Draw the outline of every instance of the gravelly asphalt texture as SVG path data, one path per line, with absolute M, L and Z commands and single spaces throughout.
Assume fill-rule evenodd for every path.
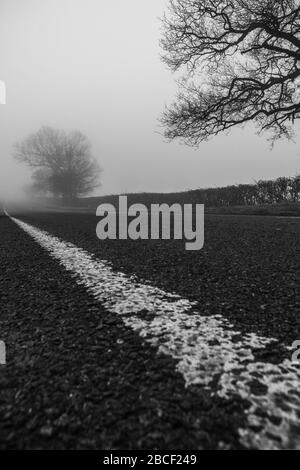
M 157 354 L 156 350 L 146 345 L 114 315 L 106 311 L 83 287 L 79 287 L 64 269 L 7 217 L 0 217 L 0 339 L 7 343 L 7 366 L 0 368 L 0 448 L 113 449 L 193 449 L 240 448 L 236 430 L 244 424 L 246 403 L 239 399 L 230 400 L 212 399 L 208 393 L 196 387 L 186 388 L 182 377 L 175 372 L 174 360 Z M 300 338 L 300 291 L 299 286 L 300 220 L 240 216 L 206 217 L 206 247 L 200 252 L 186 252 L 182 242 L 98 241 L 95 233 L 97 218 L 91 215 L 71 214 L 13 213 L 19 218 L 81 247 L 100 258 L 112 261 L 114 268 L 129 274 L 135 274 L 157 286 L 197 302 L 204 315 L 223 314 L 242 332 L 252 332 L 279 339 L 279 346 L 268 348 L 259 360 L 277 363 L 284 359 L 280 345 L 290 345 Z

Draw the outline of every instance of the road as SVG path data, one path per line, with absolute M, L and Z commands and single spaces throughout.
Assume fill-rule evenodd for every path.
M 10 210 L 10 216 L 0 216 L 0 302 L 0 340 L 5 341 L 7 352 L 7 365 L 0 368 L 0 448 L 42 449 L 260 449 L 300 448 L 300 365 L 292 362 L 292 344 L 300 338 L 300 293 L 299 284 L 300 220 L 263 217 L 229 216 L 206 216 L 205 247 L 201 252 L 186 252 L 181 241 L 99 241 L 96 237 L 96 217 L 88 214 L 41 213 Z

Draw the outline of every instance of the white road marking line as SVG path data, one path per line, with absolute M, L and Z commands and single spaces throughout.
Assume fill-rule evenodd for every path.
M 300 367 L 287 359 L 278 365 L 255 361 L 254 352 L 262 349 L 277 340 L 259 336 L 253 333 L 244 335 L 234 329 L 226 319 L 219 315 L 203 316 L 195 308 L 195 303 L 147 284 L 143 284 L 134 277 L 129 277 L 122 273 L 113 271 L 111 264 L 107 261 L 99 260 L 87 252 L 46 232 L 17 219 L 11 219 L 27 233 L 67 270 L 73 274 L 77 283 L 84 286 L 109 311 L 120 315 L 126 326 L 131 328 L 142 337 L 144 341 L 157 348 L 160 353 L 172 357 L 177 363 L 177 370 L 183 375 L 186 385 L 199 385 L 224 398 L 238 396 L 246 399 L 250 406 L 246 411 L 248 423 L 247 428 L 239 430 L 240 442 L 248 448 L 267 449 L 300 449 L 299 419 L 300 415 Z M 256 394 L 251 391 L 254 383 L 259 384 L 263 390 L 262 394 Z

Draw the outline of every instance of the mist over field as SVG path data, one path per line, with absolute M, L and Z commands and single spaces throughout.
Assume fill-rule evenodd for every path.
M 44 125 L 68 130 L 79 129 L 91 140 L 93 153 L 103 169 L 102 186 L 95 194 L 107 194 L 123 192 L 154 191 L 164 192 L 250 182 L 255 179 L 294 175 L 300 171 L 300 150 L 295 143 L 284 141 L 277 143 L 273 152 L 266 140 L 255 135 L 252 125 L 218 137 L 194 150 L 177 142 L 167 143 L 162 136 L 158 120 L 165 105 L 172 101 L 176 93 L 175 77 L 161 61 L 159 42 L 161 35 L 159 19 L 167 8 L 165 0 L 139 0 L 107 2 L 102 0 L 52 0 L 48 2 L 37 0 L 0 0 L 0 79 L 5 81 L 7 89 L 7 104 L 0 107 L 0 192 L 6 196 L 20 195 L 23 186 L 29 183 L 30 171 L 12 159 L 12 147 L 15 141 L 20 141 Z

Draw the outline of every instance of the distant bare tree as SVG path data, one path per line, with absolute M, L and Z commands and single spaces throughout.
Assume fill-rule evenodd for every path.
M 15 145 L 15 157 L 20 161 L 25 163 L 36 170 L 33 174 L 34 188 L 40 192 L 43 187 L 45 192 L 50 192 L 56 195 L 60 195 L 65 198 L 72 199 L 89 192 L 99 185 L 99 179 L 100 169 L 97 163 L 93 158 L 90 151 L 90 144 L 87 138 L 79 131 L 74 131 L 67 135 L 65 132 L 47 127 L 42 127 L 38 132 L 30 136 L 22 142 Z
M 33 185 L 32 183 L 31 190 L 32 194 L 44 194 L 48 192 L 53 193 L 52 182 L 53 173 L 51 169 L 47 168 L 37 168 L 32 175 Z
M 283 136 L 292 137 L 294 120 L 300 116 L 300 100 L 298 90 L 300 73 L 300 15 L 299 0 L 170 0 L 170 11 L 168 16 L 164 18 L 164 36 L 161 44 L 165 52 L 164 60 L 173 71 L 184 69 L 187 73 L 181 85 L 177 101 L 165 111 L 162 121 L 166 129 L 166 137 L 171 139 L 180 138 L 190 145 L 197 145 L 202 141 L 238 125 L 242 125 L 250 121 L 255 122 L 259 131 L 271 131 L 272 141 Z

